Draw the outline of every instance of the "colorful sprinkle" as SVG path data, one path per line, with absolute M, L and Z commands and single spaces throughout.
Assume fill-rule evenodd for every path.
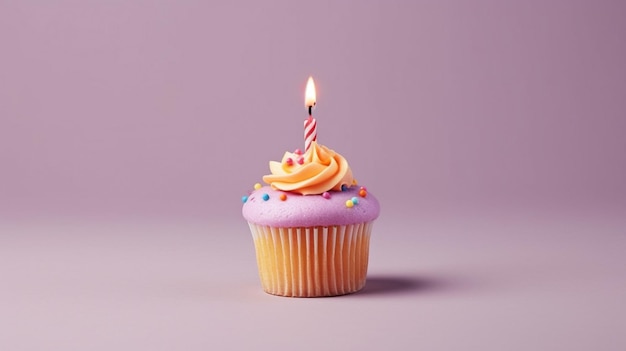
M 341 186 L 341 191 L 346 191 L 348 189 L 347 185 L 343 184 Z
M 248 196 L 244 196 L 246 195 L 242 196 L 241 201 L 242 199 L 242 203 L 246 203 L 248 199 Z
M 292 166 L 293 164 L 293 159 L 291 158 L 287 158 L 285 162 L 288 166 Z
M 354 204 L 352 200 L 347 200 L 345 204 L 347 206 L 345 207 L 351 208 L 355 205 Z
M 359 201 L 357 197 L 352 197 L 351 201 L 352 201 L 354 205 L 356 205 L 360 202 Z
M 287 198 L 286 194 L 282 193 L 279 195 L 279 197 L 281 201 L 285 201 Z
M 326 199 L 330 199 L 331 197 L 330 193 L 328 192 L 324 192 L 322 195 L 322 197 Z
M 362 197 L 366 197 L 367 193 L 367 191 L 363 189 L 362 188 L 359 192 L 359 195 Z
M 356 179 L 353 179 L 352 184 L 353 185 L 357 185 L 358 183 Z
M 264 201 L 268 201 L 270 197 L 267 193 L 264 193 L 262 196 L 262 198 Z
M 293 152 L 298 155 L 302 155 L 302 151 L 299 149 L 297 149 Z
M 303 157 L 299 157 L 297 160 L 297 163 L 301 165 L 304 163 L 304 159 Z
M 361 186 L 360 189 L 361 190 L 367 191 L 367 188 L 365 186 Z
M 259 190 L 262 186 L 260 183 L 256 183 L 255 185 L 254 183 L 254 188 L 255 190 Z

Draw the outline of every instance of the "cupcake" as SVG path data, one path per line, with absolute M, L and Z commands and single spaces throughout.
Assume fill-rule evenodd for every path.
M 314 297 L 344 295 L 358 291 L 365 285 L 369 253 L 369 243 L 373 221 L 379 216 L 379 202 L 362 186 L 358 185 L 345 158 L 333 150 L 317 143 L 316 121 L 312 116 L 312 107 L 316 105 L 314 80 L 309 76 L 305 96 L 305 105 L 308 109 L 309 117 L 304 123 L 305 151 L 286 152 L 280 162 L 270 161 L 269 166 L 271 174 L 264 176 L 263 180 L 267 185 L 255 184 L 253 191 L 242 197 L 243 204 L 242 215 L 248 222 L 253 237 L 261 283 L 264 290 L 270 294 L 295 297 Z
M 365 285 L 368 262 L 370 236 L 373 222 L 379 215 L 379 203 L 365 187 L 358 185 L 345 158 L 331 149 L 312 141 L 305 154 L 299 151 L 285 153 L 281 162 L 270 161 L 270 174 L 263 177 L 266 186 L 257 183 L 254 190 L 242 198 L 243 204 L 242 214 L 249 224 L 254 242 L 261 284 L 265 292 L 275 295 L 297 297 L 314 297 L 344 295 L 358 291 Z

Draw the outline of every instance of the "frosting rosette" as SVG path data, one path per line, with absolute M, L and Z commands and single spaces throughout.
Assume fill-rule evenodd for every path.
M 305 154 L 285 152 L 281 162 L 270 161 L 269 166 L 271 174 L 263 177 L 264 181 L 269 184 L 275 189 L 299 193 L 303 195 L 322 194 L 323 192 L 332 190 L 339 191 L 343 185 L 350 186 L 353 182 L 352 173 L 347 161 L 343 156 L 328 148 L 313 141 Z

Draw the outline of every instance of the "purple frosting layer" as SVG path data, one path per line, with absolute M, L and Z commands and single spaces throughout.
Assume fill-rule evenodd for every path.
M 344 191 L 330 192 L 330 199 L 325 198 L 321 195 L 302 195 L 295 193 L 273 190 L 269 185 L 256 190 L 252 191 L 243 205 L 242 214 L 247 221 L 260 225 L 265 225 L 275 227 L 298 227 L 321 226 L 344 225 L 362 223 L 372 221 L 378 217 L 380 210 L 379 204 L 375 197 L 368 192 L 365 197 L 359 196 L 359 186 L 354 186 Z M 354 197 L 358 198 L 358 203 L 350 208 L 346 206 L 346 201 Z M 280 194 L 285 194 L 286 198 L 283 202 L 280 198 Z M 269 196 L 268 200 L 262 199 L 265 193 Z

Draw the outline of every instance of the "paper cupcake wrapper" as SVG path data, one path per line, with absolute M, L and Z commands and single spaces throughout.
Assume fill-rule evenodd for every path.
M 333 296 L 346 294 L 358 291 L 365 285 L 369 252 L 369 243 L 372 226 L 372 222 L 342 226 L 283 228 L 277 228 L 249 223 L 255 246 L 259 273 L 263 288 L 267 293 L 284 296 L 303 297 Z

